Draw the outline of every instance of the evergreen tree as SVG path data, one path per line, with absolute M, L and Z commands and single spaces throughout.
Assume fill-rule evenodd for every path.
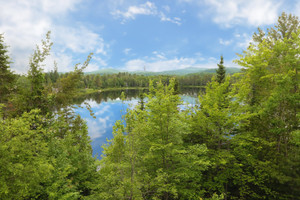
M 204 144 L 207 146 L 211 164 L 205 172 L 203 176 L 202 185 L 203 185 L 206 197 L 212 197 L 214 193 L 223 194 L 225 199 L 230 199 L 235 196 L 239 196 L 239 194 L 232 194 L 232 188 L 236 187 L 235 181 L 234 179 L 236 159 L 232 152 L 231 147 L 232 139 L 237 133 L 243 129 L 244 123 L 248 121 L 249 115 L 245 107 L 240 105 L 236 100 L 236 96 L 230 87 L 230 77 L 228 76 L 223 83 L 219 83 L 214 76 L 212 80 L 206 87 L 205 94 L 199 96 L 199 100 L 200 106 L 195 107 L 191 112 L 191 114 L 188 120 L 191 125 L 191 133 L 185 136 L 185 143 L 190 144 Z
M 176 95 L 180 94 L 179 80 L 177 78 L 173 78 L 174 80 L 174 94 Z
M 0 103 L 6 103 L 8 100 L 9 94 L 10 94 L 14 84 L 15 76 L 10 70 L 10 59 L 8 55 L 7 56 L 8 52 L 7 47 L 4 43 L 4 41 L 3 34 L 0 34 Z
M 219 65 L 218 63 L 217 66 L 218 64 L 218 69 L 216 70 L 217 76 L 217 82 L 222 83 L 224 82 L 225 78 L 226 71 L 224 65 L 223 56 L 221 56 L 220 61 Z
M 58 63 L 54 62 L 54 71 L 51 71 L 50 74 L 50 78 L 52 82 L 52 83 L 56 83 L 59 78 L 58 67 L 57 69 L 57 64 Z
M 144 110 L 145 106 L 145 99 L 144 101 L 145 97 L 143 90 L 139 95 L 139 101 L 140 109 L 143 110 Z

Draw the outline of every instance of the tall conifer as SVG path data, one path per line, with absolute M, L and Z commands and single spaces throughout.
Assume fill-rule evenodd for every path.
M 7 47 L 4 43 L 4 41 L 3 34 L 0 34 L 0 103 L 2 103 L 6 101 L 11 88 L 15 78 L 14 79 L 14 75 L 10 70 L 10 58 L 7 54 L 8 52 Z
M 218 63 L 217 66 L 218 64 L 218 69 L 216 70 L 217 76 L 217 80 L 219 83 L 223 83 L 225 79 L 225 73 L 226 75 L 225 66 L 222 64 L 224 64 L 223 57 L 222 55 L 221 58 L 219 65 Z

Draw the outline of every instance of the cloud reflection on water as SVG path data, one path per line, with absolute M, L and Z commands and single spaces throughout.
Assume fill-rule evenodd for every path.
M 93 155 L 100 159 L 100 155 L 102 154 L 102 150 L 104 150 L 100 147 L 113 137 L 112 130 L 113 126 L 117 120 L 121 120 L 123 115 L 126 114 L 127 108 L 132 109 L 138 105 L 140 99 L 134 98 L 130 98 L 130 100 L 121 101 L 120 98 L 113 99 L 107 98 L 106 101 L 96 102 L 96 100 L 89 99 L 84 101 L 90 105 L 93 112 L 96 117 L 96 119 L 93 118 L 85 107 L 84 103 L 81 104 L 81 108 L 74 109 L 76 113 L 80 114 L 83 119 L 87 122 L 89 135 L 92 141 L 91 143 L 93 150 Z M 181 95 L 181 99 L 186 103 L 180 106 L 180 109 L 183 110 L 198 103 L 195 97 L 188 95 Z M 144 100 L 147 101 L 147 99 Z
M 89 135 L 91 137 L 92 143 L 91 143 L 93 150 L 93 155 L 98 154 L 98 158 L 101 153 L 102 149 L 101 147 L 107 140 L 112 138 L 112 127 L 116 121 L 122 119 L 122 115 L 126 114 L 126 109 L 131 107 L 129 104 L 137 105 L 138 100 L 130 101 L 126 101 L 122 102 L 121 100 L 118 99 L 114 100 L 110 100 L 106 102 L 101 102 L 99 105 L 96 101 L 90 100 L 84 101 L 90 105 L 93 112 L 96 117 L 96 120 L 90 115 L 89 111 L 85 107 L 83 102 L 81 105 L 82 108 L 78 108 L 74 111 L 82 116 L 82 118 L 87 122 Z

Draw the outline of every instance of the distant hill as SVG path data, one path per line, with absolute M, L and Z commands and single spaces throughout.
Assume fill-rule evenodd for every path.
M 174 70 L 158 72 L 142 71 L 129 71 L 114 69 L 111 68 L 98 70 L 97 71 L 87 72 L 84 74 L 98 74 L 102 75 L 107 74 L 116 74 L 122 72 L 127 72 L 131 74 L 143 75 L 147 76 L 156 75 L 183 75 L 199 73 L 214 73 L 216 72 L 216 68 L 201 68 L 189 67 L 189 68 Z M 227 73 L 235 73 L 240 72 L 240 69 L 238 68 L 226 68 Z
M 239 68 L 225 68 L 226 72 L 226 73 L 230 73 L 231 74 L 240 72 L 242 70 Z M 202 72 L 211 73 L 215 73 L 217 68 L 213 68 L 215 69 L 206 69 Z
M 120 72 L 126 72 L 121 70 L 110 68 L 106 68 L 108 69 L 101 69 L 96 71 L 88 72 L 84 73 L 87 74 L 102 74 L 100 75 L 107 74 L 116 74 Z
M 190 67 L 189 68 L 174 70 L 169 71 L 157 72 L 158 73 L 162 75 L 184 75 L 203 72 L 207 69 L 200 68 Z

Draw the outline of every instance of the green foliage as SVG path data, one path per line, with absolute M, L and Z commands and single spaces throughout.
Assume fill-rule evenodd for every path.
M 139 96 L 140 102 L 139 100 L 140 109 L 143 110 L 144 110 L 145 106 L 145 100 L 144 102 L 145 95 L 142 91 Z
M 13 90 L 14 85 L 13 85 L 15 80 L 15 76 L 10 70 L 10 57 L 6 54 L 8 54 L 7 47 L 4 43 L 4 41 L 3 34 L 0 34 L 0 103 L 6 103 L 8 102 Z
M 168 75 L 159 75 L 148 76 L 136 74 L 132 74 L 127 72 L 122 72 L 115 74 L 105 74 L 101 75 L 97 74 L 86 74 L 82 77 L 83 83 L 79 86 L 80 88 L 102 89 L 108 88 L 137 87 L 149 87 L 149 80 L 153 80 L 155 83 L 161 81 L 164 83 L 168 83 L 174 76 Z M 208 81 L 209 81 L 213 75 L 213 71 L 212 73 L 203 73 L 183 75 L 176 75 L 176 83 L 175 85 L 177 93 L 180 87 L 200 86 L 205 86 Z
M 221 58 L 219 65 L 218 63 L 218 69 L 216 70 L 217 76 L 217 82 L 222 83 L 223 83 L 225 79 L 225 75 L 226 73 L 225 68 L 223 64 L 224 64 L 223 57 L 222 55 Z
M 265 39 L 268 44 L 272 46 L 273 42 L 278 40 L 289 39 L 291 38 L 293 33 L 297 32 L 300 26 L 299 25 L 299 21 L 298 17 L 291 14 L 287 15 L 287 14 L 283 12 L 281 16 L 279 16 L 277 24 L 275 24 L 274 28 L 272 27 L 267 30 L 267 35 L 262 29 L 258 28 L 258 33 L 254 33 L 253 38 L 254 42 L 259 43 L 263 42 Z
M 91 155 L 91 151 L 90 140 L 87 134 L 87 128 L 85 124 L 79 116 L 75 117 L 72 113 L 62 112 L 55 118 L 48 116 L 42 116 L 38 110 L 33 110 L 29 113 L 24 113 L 21 117 L 0 121 L 0 130 L 1 134 L 0 143 L 0 171 L 1 175 L 0 180 L 0 199 L 78 199 L 81 197 L 89 195 L 93 189 L 94 182 L 97 177 L 96 170 L 96 161 Z
M 201 177 L 201 172 L 206 169 L 209 164 L 206 155 L 206 147 L 203 145 L 195 145 L 183 146 L 183 138 L 189 131 L 189 127 L 185 120 L 185 113 L 179 111 L 177 106 L 181 103 L 178 96 L 174 94 L 174 80 L 171 81 L 169 86 L 164 86 L 161 82 L 157 84 L 157 88 L 154 88 L 150 82 L 150 93 L 144 111 L 138 107 L 134 110 L 129 110 L 125 117 L 126 126 L 121 122 L 117 122 L 114 128 L 114 137 L 104 148 L 104 156 L 101 161 L 100 175 L 104 179 L 101 179 L 99 188 L 102 188 L 99 196 L 103 199 L 169 199 L 193 199 L 201 196 L 201 187 L 199 184 Z
M 299 31 L 294 29 L 299 24 L 297 18 L 283 14 L 279 19 L 276 29 L 271 29 L 267 36 L 263 36 L 253 44 L 241 55 L 237 63 L 245 67 L 244 72 L 235 76 L 232 84 L 226 79 L 224 83 L 214 79 L 207 85 L 205 94 L 199 97 L 200 106 L 196 112 L 192 110 L 190 119 L 192 133 L 185 138 L 187 143 L 207 144 L 211 165 L 205 173 L 203 180 L 206 197 L 212 197 L 213 193 L 224 194 L 224 199 L 296 199 L 300 191 L 296 189 L 299 184 L 299 157 L 297 153 L 300 147 L 295 144 L 299 120 L 299 84 L 298 79 L 299 57 Z
M 80 84 L 83 74 L 83 70 L 87 67 L 92 57 L 91 53 L 87 58 L 87 60 L 83 63 L 81 67 L 79 67 L 80 63 L 75 66 L 75 70 L 67 74 L 67 76 L 57 80 L 54 90 L 55 104 L 56 106 L 60 106 L 64 107 L 71 104 L 73 100 L 73 99 L 78 93 L 79 84 Z
M 276 25 L 265 33 L 261 29 L 252 37 L 254 41 L 236 62 L 245 68 L 242 72 L 231 77 L 225 75 L 222 56 L 216 78 L 206 74 L 172 78 L 168 76 L 156 77 L 148 83 L 149 77 L 122 73 L 110 75 L 83 75 L 83 70 L 89 64 L 91 54 L 82 66 L 76 65 L 74 72 L 58 76 L 57 69 L 45 75 L 41 64 L 49 53 L 51 44 L 48 33 L 46 41 L 42 41 L 42 50 L 38 47 L 31 57 L 28 75 L 18 76 L 14 84 L 14 76 L 9 69 L 9 59 L 2 35 L 0 35 L 0 99 L 0 199 L 194 199 L 298 199 L 300 183 L 300 159 L 299 104 L 300 100 L 299 85 L 299 55 L 300 37 L 299 22 L 297 17 L 283 13 Z M 80 117 L 75 115 L 70 108 L 79 88 L 131 87 L 132 86 L 149 86 L 149 92 L 145 97 L 142 93 L 140 103 L 134 109 L 128 110 L 122 121 L 116 122 L 113 128 L 113 137 L 104 147 L 102 161 L 97 161 L 93 158 L 86 124 Z M 182 109 L 182 103 L 178 94 L 178 88 L 183 85 L 206 85 L 206 92 L 199 96 L 199 105 Z M 126 99 L 123 92 L 122 100 Z
M 299 195 L 299 190 L 295 189 L 294 185 L 299 185 L 299 170 L 291 174 L 291 170 L 299 167 L 298 163 L 295 159 L 295 148 L 299 148 L 293 143 L 294 131 L 298 130 L 299 120 L 299 100 L 300 102 L 298 74 L 299 66 L 299 29 L 299 21 L 297 17 L 283 13 L 274 28 L 268 30 L 267 34 L 262 33 L 261 29 L 258 34 L 253 35 L 256 43 L 250 45 L 248 49 L 242 54 L 237 62 L 246 68 L 244 73 L 240 75 L 241 80 L 237 83 L 237 87 L 249 88 L 241 93 L 243 103 L 249 104 L 252 115 L 248 129 L 249 130 L 245 135 L 247 141 L 251 141 L 250 146 L 256 146 L 255 150 L 248 152 L 254 159 L 251 163 L 251 167 L 247 169 L 248 173 L 253 172 L 259 172 L 256 177 L 260 176 L 260 183 L 261 197 L 272 196 L 281 199 L 292 199 Z
M 51 72 L 45 73 L 45 78 L 46 82 L 48 85 L 55 84 L 59 78 L 59 75 L 57 67 L 57 63 L 55 61 L 54 64 L 54 70 L 49 71 Z
M 208 200 L 223 200 L 224 198 L 224 194 L 219 195 L 218 196 L 215 192 L 212 197 L 207 199 Z
M 52 164 L 55 168 L 52 174 L 50 181 L 48 181 L 46 190 L 49 196 L 53 199 L 64 198 L 67 196 L 69 197 L 65 199 L 77 199 L 82 196 L 86 196 L 90 195 L 93 187 L 93 182 L 97 179 L 96 168 L 97 167 L 95 159 L 91 155 L 92 151 L 86 125 L 79 116 L 74 116 L 71 111 L 65 111 L 60 113 L 57 119 L 51 120 L 49 125 L 51 134 L 49 138 L 49 155 L 52 159 Z
M 180 103 L 178 98 L 174 93 L 174 81 L 170 81 L 170 86 L 165 86 L 160 81 L 156 84 L 150 82 L 149 87 L 148 102 L 144 107 L 140 105 L 136 109 L 128 111 L 124 122 L 115 123 L 114 137 L 104 149 L 104 156 L 101 162 L 99 191 L 98 197 L 102 199 L 253 199 L 297 199 L 299 195 L 299 130 L 299 83 L 298 79 L 299 61 L 299 35 L 297 18 L 283 13 L 274 29 L 270 29 L 266 36 L 259 28 L 260 36 L 254 35 L 254 43 L 241 55 L 237 63 L 246 68 L 239 74 L 225 78 L 224 73 L 217 73 L 217 77 L 207 84 L 205 93 L 199 97 L 199 105 L 182 111 L 177 108 Z M 218 66 L 223 67 L 223 58 Z
M 46 155 L 48 150 L 47 144 L 44 139 L 47 135 L 47 132 L 40 126 L 42 125 L 36 123 L 38 116 L 37 111 L 33 111 L 30 113 L 26 113 L 20 118 L 11 119 L 11 120 L 0 121 L 1 138 L 0 141 L 0 171 L 1 175 L 0 180 L 0 199 L 16 199 L 32 197 L 33 198 L 37 198 L 37 194 L 42 188 L 40 183 L 50 178 L 53 167 L 50 163 Z
M 31 92 L 27 95 L 29 95 L 28 102 L 27 101 L 28 106 L 27 111 L 28 111 L 34 108 L 38 108 L 42 110 L 42 111 L 46 113 L 48 111 L 47 106 L 45 100 L 46 102 L 44 91 L 44 82 L 45 82 L 43 70 L 42 65 L 43 62 L 50 53 L 51 45 L 52 47 L 52 42 L 50 42 L 50 33 L 49 31 L 46 35 L 46 41 L 42 40 L 42 47 L 36 46 L 36 49 L 30 59 L 29 64 L 28 79 L 30 80 L 31 84 Z
M 229 75 L 223 83 L 219 83 L 214 76 L 212 80 L 206 87 L 206 93 L 199 97 L 200 106 L 193 109 L 188 120 L 191 125 L 191 133 L 185 137 L 185 142 L 191 144 L 204 144 L 207 146 L 211 164 L 209 168 L 205 172 L 202 183 L 205 193 L 204 197 L 212 197 L 216 193 L 223 193 L 227 199 L 230 195 L 230 188 L 234 186 L 233 179 L 235 173 L 234 164 L 236 161 L 235 156 L 232 154 L 231 145 L 232 140 L 238 132 L 242 130 L 247 123 L 249 116 L 249 114 L 243 106 L 241 106 L 237 100 L 236 94 L 231 90 L 230 83 L 230 79 Z
M 90 56 L 81 68 L 75 67 L 75 71 L 70 73 L 65 79 L 61 79 L 59 83 L 56 83 L 58 76 L 57 69 L 53 74 L 52 85 L 46 85 L 42 64 L 49 52 L 52 44 L 47 33 L 46 41 L 42 41 L 42 48 L 38 47 L 34 52 L 30 60 L 30 68 L 27 77 L 26 75 L 18 76 L 13 93 L 5 104 L 0 106 L 0 175 L 0 199 L 82 199 L 87 196 L 90 196 L 95 188 L 95 182 L 98 176 L 96 172 L 97 166 L 97 161 L 92 156 L 92 152 L 86 124 L 80 117 L 75 115 L 68 107 L 71 103 L 71 99 L 77 94 L 77 87 L 74 82 L 79 81 L 83 70 L 89 64 Z M 7 78 L 9 73 L 6 52 L 4 49 L 1 56 L 3 62 L 2 69 L 6 68 L 6 74 L 4 78 Z M 54 84 L 61 90 L 55 91 Z M 3 86 L 8 87 L 10 83 L 9 81 Z M 2 46 L 2 34 L 0 43 Z

